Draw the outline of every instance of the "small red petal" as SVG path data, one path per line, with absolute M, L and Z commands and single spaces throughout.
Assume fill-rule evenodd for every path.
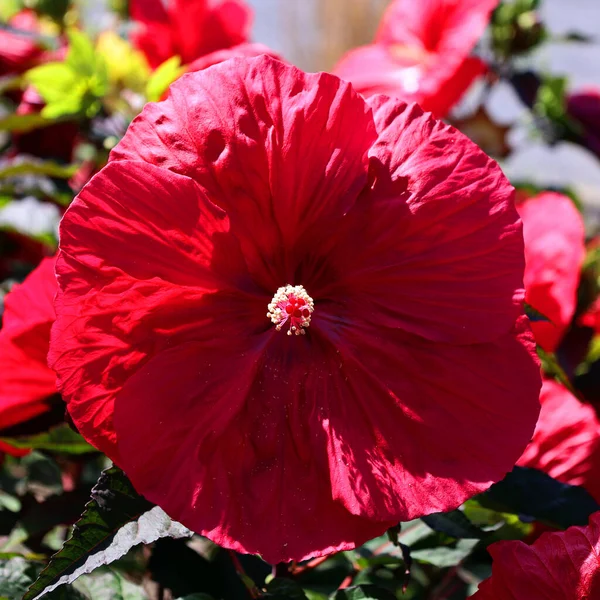
M 530 546 L 520 541 L 502 541 L 491 545 L 488 549 L 493 558 L 492 575 L 480 585 L 479 590 L 471 597 L 475 600 L 594 600 L 600 597 L 600 511 L 591 516 L 588 527 L 572 527 L 563 532 L 545 533 Z
M 527 200 L 517 207 L 523 223 L 525 244 L 526 267 L 524 278 L 527 302 L 550 320 L 531 323 L 538 344 L 547 351 L 551 352 L 556 349 L 569 325 L 575 312 L 580 273 L 585 254 L 585 235 L 583 218 L 571 199 L 558 193 L 543 193 Z
M 20 285 L 15 285 L 12 291 L 6 296 L 2 330 L 0 332 L 0 429 L 9 427 L 25 421 L 46 411 L 49 407 L 45 402 L 49 397 L 56 393 L 55 374 L 47 365 L 46 359 L 49 347 L 51 326 L 55 318 L 53 301 L 57 286 L 54 270 L 55 259 L 46 258 Z

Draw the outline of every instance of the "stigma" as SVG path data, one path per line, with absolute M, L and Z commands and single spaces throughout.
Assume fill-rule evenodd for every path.
M 314 311 L 314 301 L 308 294 L 302 285 L 297 286 L 287 285 L 278 289 L 268 307 L 268 312 L 266 316 L 275 324 L 277 331 L 281 331 L 286 324 L 290 325 L 286 335 L 303 335 L 306 333 L 305 329 L 309 327 L 312 315 Z

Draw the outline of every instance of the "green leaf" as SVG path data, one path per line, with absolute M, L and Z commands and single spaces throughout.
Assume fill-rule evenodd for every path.
M 13 91 L 21 90 L 23 86 L 23 80 L 21 75 L 14 75 L 6 76 L 7 75 L 0 77 L 0 95 L 4 94 L 9 91 Z
M 396 600 L 396 596 L 392 592 L 374 585 L 361 585 L 339 590 L 335 593 L 334 600 Z
M 453 546 L 439 546 L 434 548 L 430 548 L 412 551 L 410 556 L 415 560 L 433 565 L 439 568 L 443 568 L 455 566 L 464 560 L 473 550 L 478 543 L 478 540 L 469 539 L 471 540 L 460 540 Z
M 480 505 L 476 498 L 472 498 L 464 504 L 463 509 L 465 513 L 473 523 L 486 528 L 486 536 L 483 543 L 487 546 L 497 541 L 504 540 L 518 540 L 523 539 L 529 535 L 533 529 L 533 523 L 521 521 L 517 515 L 506 513 L 498 512 Z
M 14 558 L 22 558 L 29 561 L 44 561 L 44 555 L 40 555 L 33 553 L 24 554 L 16 552 L 0 552 L 0 561 L 7 561 Z
M 442 533 L 454 538 L 461 539 L 481 539 L 486 534 L 480 528 L 474 525 L 462 511 L 455 510 L 448 513 L 435 513 L 421 518 L 431 529 L 437 532 Z
M 60 102 L 65 102 L 71 98 L 74 104 L 80 102 L 81 91 L 84 84 L 77 73 L 65 62 L 50 62 L 33 68 L 26 72 L 25 77 L 26 81 L 35 87 L 38 92 L 43 98 L 47 105 Z
M 17 133 L 26 133 L 39 128 L 47 126 L 54 123 L 39 113 L 23 114 L 11 113 L 0 119 L 0 131 L 7 131 Z
M 61 22 L 64 17 L 66 12 L 71 4 L 70 0 L 29 0 L 27 3 L 28 7 L 32 5 L 39 14 L 47 15 L 56 21 Z
M 539 311 L 529 304 L 524 302 L 524 312 L 531 322 L 550 322 L 550 319 L 544 315 Z
M 266 585 L 266 593 L 262 597 L 269 600 L 308 600 L 303 590 L 299 585 L 299 584 L 291 580 L 282 578 L 275 578 Z
M 147 596 L 141 587 L 125 579 L 121 574 L 109 569 L 102 569 L 93 574 L 82 577 L 72 586 L 86 598 L 90 600 L 146 600 Z
M 14 513 L 18 513 L 21 509 L 21 501 L 15 496 L 11 495 L 4 491 L 5 490 L 0 489 L 0 511 L 5 510 Z
M 580 124 L 569 116 L 567 109 L 567 87 L 568 81 L 566 77 L 559 77 L 545 76 L 540 85 L 533 105 L 534 113 L 550 124 L 554 130 L 551 132 L 557 139 L 578 140 L 583 132 Z
M 74 72 L 83 77 L 94 75 L 96 68 L 96 58 L 94 47 L 90 38 L 83 32 L 76 29 L 70 29 L 68 32 L 69 48 L 65 62 Z
M 108 92 L 108 75 L 105 61 L 94 49 L 92 42 L 86 34 L 74 29 L 68 30 L 69 48 L 65 62 L 50 62 L 31 69 L 24 76 L 26 81 L 34 85 L 46 104 L 41 112 L 42 116 L 51 119 L 80 116 L 93 117 L 101 107 L 100 99 Z
M 315 590 L 306 589 L 304 590 L 307 600 L 328 600 L 328 596 L 326 594 L 314 591 Z
M 65 179 L 69 179 L 76 173 L 79 166 L 75 164 L 68 165 L 64 165 L 51 161 L 45 161 L 27 158 L 27 159 L 18 158 L 0 167 L 0 179 L 24 175 L 43 175 L 56 178 Z
M 28 175 L 11 178 L 0 179 L 0 207 L 14 201 L 15 197 L 19 197 L 23 198 L 29 196 L 40 199 L 46 200 L 51 199 L 57 204 L 64 206 L 68 206 L 73 199 L 74 195 L 64 180 L 61 185 L 53 181 L 47 176 L 29 176 Z
M 75 525 L 70 539 L 66 541 L 62 549 L 51 558 L 50 562 L 22 599 L 29 600 L 41 597 L 63 584 L 72 582 L 81 575 L 90 573 L 98 567 L 109 564 L 125 555 L 129 550 L 140 543 L 149 544 L 163 537 L 181 538 L 190 536 L 191 532 L 180 524 L 170 519 L 160 508 L 156 507 L 137 494 L 124 473 L 116 467 L 112 467 L 103 472 L 92 491 L 92 499 L 86 506 L 82 517 Z
M 20 557 L 16 557 L 8 560 L 0 560 L 0 594 L 4 597 L 15 600 L 21 598 L 35 577 L 35 565 Z
M 40 561 L 33 561 L 27 560 L 23 557 L 16 557 L 5 560 L 0 558 L 0 599 L 15 600 L 20 600 L 30 584 L 35 578 L 41 567 Z M 51 596 L 52 600 L 85 600 L 77 590 L 71 589 L 65 589 L 61 594 L 56 593 Z
M 22 3 L 18 0 L 2 0 L 0 3 L 0 21 L 6 22 L 23 8 Z
M 16 448 L 28 448 L 45 451 L 53 453 L 77 455 L 92 453 L 97 453 L 96 449 L 85 441 L 82 436 L 75 432 L 65 423 L 46 432 L 32 436 L 15 438 L 0 438 L 0 440 Z
M 61 216 L 58 207 L 51 203 L 41 201 L 34 197 L 26 197 L 18 200 L 13 200 L 0 207 L 0 231 L 6 231 L 17 232 L 24 236 L 31 238 L 50 248 L 55 249 L 57 244 L 56 233 Z
M 500 482 L 495 484 L 486 492 L 477 497 L 478 502 L 483 506 L 504 512 L 528 517 L 562 529 L 575 525 L 587 525 L 589 517 L 595 512 L 600 510 L 600 506 L 585 489 L 559 482 L 541 471 L 523 467 L 516 467 Z
M 558 362 L 555 355 L 544 350 L 539 346 L 537 346 L 536 350 L 541 362 L 542 369 L 545 374 L 554 379 L 566 387 L 576 398 L 580 396 L 573 386 L 569 378 Z
M 164 62 L 153 72 L 148 81 L 146 87 L 146 96 L 148 101 L 159 101 L 170 85 L 185 72 L 185 68 L 181 67 L 181 62 L 180 57 L 174 56 Z

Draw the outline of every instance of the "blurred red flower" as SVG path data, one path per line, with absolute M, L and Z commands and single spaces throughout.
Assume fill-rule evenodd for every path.
M 569 116 L 573 118 L 581 125 L 582 129 L 578 142 L 582 144 L 600 158 L 600 91 L 596 89 L 589 89 L 576 93 L 570 94 L 567 99 L 567 112 Z
M 35 65 L 45 51 L 39 40 L 35 35 L 40 31 L 36 14 L 31 10 L 23 10 L 12 17 L 9 22 L 10 29 L 0 28 L 0 76 L 11 74 L 21 74 Z
M 520 541 L 503 541 L 492 544 L 488 549 L 493 559 L 492 576 L 479 585 L 479 590 L 471 597 L 476 600 L 597 600 L 600 596 L 600 513 L 595 513 L 591 517 L 587 527 L 572 527 L 563 532 L 545 533 L 530 546 Z
M 413 106 L 380 96 L 367 102 L 348 84 L 328 74 L 308 74 L 265 56 L 228 61 L 176 81 L 164 103 L 148 104 L 113 151 L 108 165 L 84 188 L 62 219 L 58 268 L 59 292 L 50 355 L 71 416 L 82 434 L 124 468 L 138 490 L 181 522 L 228 548 L 259 554 L 274 563 L 352 548 L 401 520 L 454 507 L 500 478 L 513 466 L 531 437 L 539 410 L 540 371 L 522 305 L 523 239 L 512 188 L 497 165 L 462 134 Z
M 586 312 L 579 320 L 579 324 L 594 329 L 595 333 L 600 332 L 600 297 L 594 301 L 590 307 Z
M 498 0 L 424 0 L 417 2 L 410 0 L 395 0 L 387 10 L 373 44 L 355 49 L 346 54 L 334 70 L 337 75 L 351 82 L 358 91 L 366 95 L 381 93 L 397 97 L 403 100 L 418 102 L 424 110 L 430 111 L 442 118 L 462 96 L 477 77 L 485 72 L 485 66 L 480 59 L 468 56 L 486 28 L 492 10 L 498 5 Z
M 180 56 L 183 64 L 187 64 L 207 54 L 247 42 L 252 21 L 252 11 L 244 0 L 171 0 L 166 7 L 162 0 L 130 0 L 130 14 L 132 19 L 138 23 L 139 29 L 133 33 L 133 42 L 145 55 L 151 67 L 155 68 L 173 56 Z
M 519 204 L 517 208 L 523 222 L 525 245 L 526 266 L 525 274 L 526 301 L 549 320 L 531 323 L 537 343 L 545 350 L 551 352 L 556 349 L 569 326 L 575 312 L 581 267 L 585 256 L 585 235 L 583 218 L 570 198 L 561 194 L 550 192 L 544 192 Z
M 0 331 L 0 431 L 26 421 L 47 411 L 49 407 L 47 400 L 56 393 L 56 375 L 47 365 L 47 356 L 51 327 L 55 317 L 53 302 L 57 287 L 54 271 L 54 258 L 46 258 L 25 280 L 22 285 L 17 284 L 6 297 L 3 318 L 3 325 Z
M 186 72 L 194 72 L 199 71 L 229 59 L 239 57 L 249 57 L 247 58 L 257 57 L 263 54 L 267 55 L 282 61 L 285 60 L 283 58 L 268 47 L 259 43 L 244 43 L 230 48 L 218 50 L 209 54 L 203 56 L 195 60 L 187 66 Z
M 552 380 L 544 380 L 540 394 L 541 410 L 533 438 L 517 464 L 542 470 L 561 482 L 584 487 L 600 503 L 600 423 L 592 406 L 582 403 L 560 384 Z

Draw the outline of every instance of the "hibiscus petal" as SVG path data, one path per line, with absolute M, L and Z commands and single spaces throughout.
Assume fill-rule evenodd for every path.
M 168 22 L 168 14 L 162 0 L 130 0 L 129 5 L 130 16 L 135 21 L 146 24 L 163 23 Z
M 52 322 L 55 318 L 54 299 L 57 289 L 56 277 L 54 273 L 55 265 L 54 258 L 44 258 L 38 267 L 31 272 L 22 284 L 16 284 L 5 298 L 2 328 L 3 335 L 8 334 L 14 338 L 24 336 L 30 331 Z
M 115 421 L 123 467 L 144 496 L 162 506 L 171 516 L 223 546 L 245 552 L 259 553 L 272 564 L 352 548 L 382 533 L 395 522 L 373 521 L 354 516 L 331 498 L 325 434 L 320 422 L 324 419 L 321 400 L 332 365 L 328 351 L 317 345 L 286 337 L 275 337 L 267 349 L 263 343 L 232 347 L 224 341 L 218 350 L 211 352 L 199 344 L 183 345 L 159 355 L 132 377 L 117 398 Z M 137 418 L 142 411 L 145 419 Z
M 593 600 L 600 597 L 600 513 L 595 513 L 591 517 L 588 527 L 572 527 L 563 532 L 548 533 L 544 534 L 530 546 L 520 541 L 503 541 L 491 545 L 488 549 L 493 559 L 492 576 L 482 583 L 472 598 L 478 600 Z
M 383 94 L 392 95 L 400 97 L 411 96 L 414 101 L 418 101 L 414 97 L 418 92 L 425 68 L 415 60 L 397 61 L 393 55 L 390 48 L 383 44 L 372 44 L 354 49 L 347 53 L 335 68 L 335 74 L 341 78 L 351 82 L 354 87 L 364 95 Z
M 518 461 L 519 465 L 540 469 L 560 481 L 573 485 L 582 485 L 600 502 L 600 423 L 593 407 L 583 403 L 573 396 L 566 388 L 552 380 L 545 380 L 540 395 L 542 408 L 532 441 Z
M 169 7 L 169 13 L 173 28 L 173 33 L 177 42 L 183 62 L 187 63 L 207 54 L 246 42 L 250 34 L 253 16 L 252 9 L 242 0 L 219 0 L 208 2 L 204 0 L 173 0 Z
M 228 233 L 229 223 L 223 211 L 207 200 L 199 187 L 191 179 L 145 163 L 122 162 L 109 165 L 85 187 L 66 213 L 61 225 L 61 250 L 56 264 L 61 288 L 56 300 L 59 316 L 54 327 L 50 363 L 57 372 L 60 389 L 69 401 L 69 410 L 83 434 L 111 457 L 116 458 L 115 437 L 112 427 L 112 408 L 115 396 L 126 378 L 155 353 L 192 335 L 199 340 L 222 336 L 236 336 L 243 327 L 263 331 L 268 327 L 264 316 L 269 297 L 252 294 L 252 284 L 247 280 L 237 241 Z
M 456 104 L 477 77 L 484 73 L 485 67 L 481 60 L 468 56 L 485 29 L 492 9 L 498 4 L 498 0 L 426 0 L 416 3 L 411 0 L 395 0 L 390 5 L 383 18 L 374 44 L 353 50 L 344 56 L 333 72 L 352 83 L 358 91 L 368 96 L 380 93 L 396 97 L 407 102 L 417 102 L 424 110 L 432 112 L 441 118 Z
M 415 99 L 425 111 L 430 111 L 439 118 L 444 118 L 459 101 L 477 79 L 486 73 L 487 67 L 483 61 L 476 57 L 468 57 L 464 59 L 458 59 L 454 57 L 441 55 L 436 63 L 429 68 L 423 78 L 420 93 L 421 99 Z
M 379 43 L 355 49 L 346 54 L 334 70 L 336 75 L 350 82 L 362 95 L 369 96 L 383 94 L 395 97 L 406 102 L 416 102 L 426 111 L 430 111 L 439 117 L 444 117 L 448 112 L 460 99 L 477 77 L 485 73 L 485 66 L 480 59 L 453 55 L 432 55 L 419 58 L 418 54 L 413 57 L 408 51 L 406 56 L 398 58 L 393 46 Z
M 2 330 L 0 332 L 0 429 L 9 427 L 27 420 L 46 411 L 49 407 L 44 401 L 56 393 L 55 374 L 47 365 L 47 357 L 51 327 L 55 317 L 53 301 L 57 288 L 56 279 L 54 275 L 54 259 L 47 258 L 33 271 L 21 285 L 15 285 L 12 291 L 6 296 Z
M 377 42 L 410 46 L 419 46 L 430 51 L 434 51 L 440 54 L 459 53 L 465 56 L 470 52 L 483 33 L 489 21 L 491 12 L 498 4 L 500 0 L 423 0 L 417 3 L 410 0 L 394 0 L 385 13 L 376 37 Z
M 152 68 L 156 68 L 166 60 L 177 53 L 173 33 L 167 12 L 162 0 L 130 0 L 129 9 L 132 20 L 136 22 L 136 27 L 132 33 L 132 41 L 139 50 L 143 52 Z
M 549 321 L 539 321 L 532 324 L 537 343 L 547 351 L 551 352 L 555 350 L 567 329 L 575 312 L 581 267 L 585 256 L 585 234 L 583 218 L 571 199 L 561 194 L 553 193 L 543 193 L 535 197 L 528 199 L 518 206 L 524 229 L 526 267 L 524 279 L 526 291 L 526 301 L 545 316 Z
M 335 342 L 339 352 L 340 369 L 346 383 L 332 388 L 326 398 L 336 398 L 327 403 L 330 465 L 334 495 L 354 514 L 383 518 L 395 516 L 404 522 L 422 514 L 455 508 L 471 496 L 488 488 L 490 484 L 501 479 L 513 466 L 530 439 L 540 408 L 528 400 L 537 395 L 540 385 L 539 367 L 528 357 L 535 346 L 524 316 L 512 332 L 490 344 L 451 346 L 430 342 L 400 331 L 379 335 L 376 328 L 349 328 Z
M 0 429 L 4 429 L 26 421 L 47 411 L 49 406 L 45 401 L 56 393 L 56 377 L 53 371 L 46 366 L 45 362 L 40 362 L 34 359 L 16 345 L 5 342 L 4 338 L 0 336 Z M 38 340 L 44 349 L 48 349 L 50 329 L 49 323 L 45 338 Z
M 324 240 L 333 245 L 331 231 L 352 205 L 367 180 L 367 153 L 376 136 L 370 110 L 349 85 L 328 74 L 307 74 L 266 56 L 253 59 L 234 59 L 192 75 L 185 75 L 172 86 L 168 99 L 160 104 L 148 104 L 111 155 L 112 160 L 134 159 L 143 160 L 191 177 L 204 188 L 209 199 L 226 210 L 254 278 L 272 294 L 281 286 L 292 282 L 300 258 Z
M 494 340 L 510 331 L 516 318 L 522 312 L 524 255 L 521 223 L 513 203 L 514 190 L 497 165 L 461 133 L 423 113 L 417 105 L 405 105 L 384 97 L 375 97 L 372 101 L 380 137 L 371 151 L 373 186 L 349 214 L 348 231 L 341 237 L 348 242 L 337 245 L 329 260 L 335 264 L 339 279 L 322 294 L 333 300 L 340 298 L 344 307 L 330 317 L 343 322 L 367 321 L 383 328 L 400 328 L 433 341 L 456 343 L 477 343 Z M 356 242 L 361 239 L 377 239 L 377 244 L 364 245 Z
M 61 226 L 61 243 L 70 257 L 98 270 L 98 277 L 114 278 L 120 271 L 138 280 L 157 278 L 178 285 L 202 286 L 207 291 L 238 283 L 245 268 L 236 239 L 229 233 L 230 223 L 224 211 L 208 200 L 199 186 L 191 179 L 144 162 L 112 162 L 84 188 L 68 212 Z
M 411 108 L 375 111 L 382 134 L 377 142 L 372 112 L 350 86 L 329 75 L 306 75 L 269 57 L 243 60 L 236 59 L 181 78 L 165 103 L 148 106 L 113 154 L 111 164 L 86 187 L 64 217 L 57 270 L 60 286 L 51 357 L 73 418 L 83 434 L 124 468 L 138 489 L 188 526 L 231 548 L 260 553 L 273 562 L 307 557 L 360 544 L 402 517 L 451 508 L 505 473 L 522 451 L 536 417 L 540 375 L 525 317 L 513 328 L 521 308 L 523 251 L 517 214 L 507 205 L 511 190 L 495 166 L 457 134 Z M 305 336 L 287 336 L 275 330 L 264 314 L 274 292 L 285 283 L 308 286 L 294 290 L 315 312 Z M 503 324 L 470 325 L 457 280 L 465 278 L 465 298 L 485 304 L 478 313 Z M 287 315 L 299 310 L 292 285 L 278 300 Z M 481 274 L 476 257 L 498 272 Z M 497 260 L 488 259 L 490 241 L 480 231 L 490 234 Z M 425 490 L 418 502 L 409 485 Z M 409 267 L 431 266 L 431 275 Z M 443 312 L 429 296 L 438 293 Z M 424 439 L 432 450 L 417 452 Z M 480 198 L 483 210 L 468 210 Z

